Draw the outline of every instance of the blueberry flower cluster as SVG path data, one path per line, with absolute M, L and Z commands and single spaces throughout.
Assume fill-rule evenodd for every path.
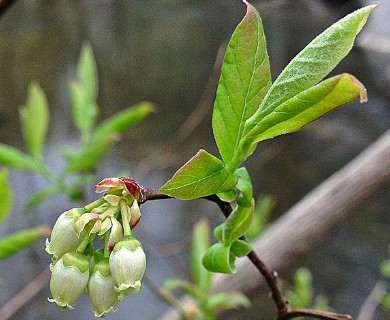
M 125 295 L 140 292 L 141 282 L 146 266 L 146 257 L 142 245 L 132 234 L 132 230 L 137 224 L 141 217 L 141 212 L 138 204 L 142 198 L 142 189 L 133 179 L 125 178 L 106 178 L 96 185 L 96 192 L 104 192 L 104 196 L 82 208 L 75 208 L 61 214 L 57 220 L 53 228 L 50 241 L 46 240 L 46 251 L 52 255 L 50 289 L 52 296 L 48 301 L 57 303 L 63 310 L 67 308 L 74 309 L 73 305 L 83 293 L 88 293 L 96 317 L 103 317 L 105 313 L 116 311 L 113 309 Z M 103 239 L 104 243 L 102 248 L 94 251 L 95 238 Z

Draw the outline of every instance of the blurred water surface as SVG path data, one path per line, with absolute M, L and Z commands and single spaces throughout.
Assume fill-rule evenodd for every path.
M 101 1 L 96 0 L 70 1 L 19 0 L 0 20 L 0 141 L 23 149 L 17 108 L 25 102 L 28 84 L 32 81 L 38 82 L 47 94 L 50 105 L 50 129 L 44 158 L 53 170 L 59 172 L 64 165 L 60 152 L 63 145 L 75 146 L 78 135 L 71 121 L 68 85 L 75 76 L 76 65 L 82 43 L 90 41 L 96 55 L 100 81 L 99 102 L 101 119 L 142 100 L 150 100 L 158 106 L 157 111 L 131 130 L 103 161 L 98 170 L 99 178 L 129 173 L 145 186 L 159 187 L 191 156 L 202 147 L 217 155 L 211 131 L 211 103 L 204 119 L 188 138 L 178 145 L 174 155 L 167 153 L 165 146 L 177 140 L 178 129 L 197 106 L 213 67 L 218 49 L 228 38 L 246 11 L 241 1 L 226 0 L 214 1 L 199 0 Z M 256 194 L 272 193 L 278 200 L 273 219 L 284 212 L 309 191 L 358 154 L 389 127 L 390 117 L 390 51 L 385 51 L 390 39 L 389 19 L 390 4 L 383 0 L 381 7 L 374 13 L 362 35 L 361 45 L 357 46 L 334 73 L 346 71 L 356 75 L 367 87 L 370 100 L 364 105 L 353 103 L 336 111 L 299 132 L 263 143 L 246 165 L 253 176 Z M 315 290 L 327 295 L 332 306 L 339 311 L 357 314 L 362 303 L 381 276 L 377 266 L 387 255 L 387 248 L 390 242 L 389 186 L 385 186 L 374 196 L 358 207 L 353 215 L 334 229 L 307 257 L 303 257 L 281 275 L 289 281 L 295 266 L 308 266 L 313 273 Z M 197 219 L 206 215 L 215 225 L 221 218 L 216 207 L 203 201 L 183 202 L 169 200 L 144 204 L 142 221 L 136 231 L 148 254 L 147 276 L 161 284 L 167 277 L 188 277 L 188 250 L 191 228 Z M 263 18 L 274 78 L 295 54 L 320 32 L 350 10 L 347 6 L 335 7 L 327 6 L 317 1 L 262 1 L 257 6 Z M 74 205 L 62 195 L 44 202 L 26 215 L 22 207 L 31 191 L 48 184 L 38 176 L 29 172 L 10 171 L 11 182 L 17 194 L 12 216 L 0 228 L 1 236 L 25 227 L 43 224 L 52 225 L 59 214 Z M 51 261 L 43 249 L 44 239 L 32 247 L 0 263 L 0 306 L 4 304 L 35 277 Z M 11 319 L 93 319 L 88 299 L 84 296 L 76 305 L 76 310 L 64 312 L 46 300 L 49 295 L 48 286 Z M 111 319 L 156 319 L 167 307 L 144 286 L 141 294 L 125 298 Z M 235 313 L 225 318 L 270 319 L 274 311 L 263 294 L 253 293 L 254 307 L 240 316 Z

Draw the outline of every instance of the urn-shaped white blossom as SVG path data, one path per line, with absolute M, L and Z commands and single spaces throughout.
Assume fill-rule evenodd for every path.
M 117 292 L 114 288 L 115 283 L 114 282 L 111 273 L 108 260 L 109 259 L 105 258 L 93 267 L 88 284 L 88 291 L 95 315 L 97 317 L 103 317 L 105 313 L 114 312 L 114 307 L 119 301 Z
M 52 274 L 50 282 L 50 290 L 53 298 L 47 300 L 54 302 L 64 309 L 68 308 L 73 309 L 73 304 L 83 293 L 88 283 L 90 263 L 83 254 L 76 252 L 71 252 L 63 255 L 61 259 L 52 267 Z
M 53 254 L 53 260 L 55 261 L 62 257 L 65 253 L 75 251 L 82 239 L 82 236 L 79 237 L 76 232 L 74 226 L 75 221 L 84 213 L 87 212 L 82 208 L 74 208 L 61 214 L 58 218 L 52 230 L 50 241 L 47 238 L 46 242 L 46 246 L 45 250 L 50 254 Z
M 141 281 L 146 268 L 146 257 L 141 243 L 137 239 L 132 236 L 126 236 L 125 238 L 116 244 L 109 258 L 109 263 L 112 276 L 116 285 L 116 289 L 120 294 L 119 299 L 123 299 L 123 294 L 134 293 L 138 292 L 141 287 Z

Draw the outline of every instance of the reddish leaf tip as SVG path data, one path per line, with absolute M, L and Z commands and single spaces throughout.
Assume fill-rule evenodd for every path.
M 253 8 L 252 6 L 247 0 L 243 0 L 243 2 L 247 7 L 247 15 L 251 14 L 253 12 Z
M 354 76 L 346 73 L 345 75 L 349 76 L 352 81 L 359 87 L 360 93 L 360 103 L 364 103 L 368 101 L 368 98 L 367 91 L 364 85 Z

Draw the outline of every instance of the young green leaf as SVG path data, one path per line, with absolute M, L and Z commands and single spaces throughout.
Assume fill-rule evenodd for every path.
M 96 104 L 95 100 L 91 100 L 85 87 L 79 82 L 74 82 L 70 84 L 70 88 L 72 103 L 72 115 L 75 126 L 79 129 L 82 134 L 85 143 L 87 143 L 92 130 L 95 124 L 98 111 L 98 107 Z
M 8 236 L 4 237 L 0 239 L 0 260 L 8 257 L 27 247 L 39 239 L 40 236 L 48 236 L 50 233 L 50 228 L 43 226 L 34 228 L 26 229 L 12 234 Z
M 35 83 L 31 83 L 28 89 L 28 94 L 26 104 L 26 106 L 20 108 L 20 118 L 24 139 L 29 153 L 35 158 L 41 158 L 42 148 L 46 137 L 48 126 L 49 116 L 47 99 L 42 89 Z
M 98 143 L 87 146 L 78 153 L 71 152 L 67 152 L 66 156 L 68 161 L 68 165 L 66 169 L 66 173 L 72 173 L 85 170 L 93 170 L 96 164 L 106 153 L 109 148 L 113 145 L 114 141 L 111 137 L 107 137 L 106 139 L 102 140 Z
M 251 180 L 248 172 L 245 167 L 240 167 L 242 168 L 237 169 L 234 174 L 238 179 L 237 186 L 236 185 L 237 188 L 241 193 L 238 199 L 237 200 L 237 204 L 241 206 L 243 206 L 250 207 L 252 202 L 253 193 Z
M 312 280 L 310 271 L 305 268 L 300 268 L 295 272 L 294 279 L 295 285 L 293 289 L 289 290 L 285 293 L 290 305 L 294 308 L 307 308 L 311 307 L 312 301 Z
M 225 167 L 222 161 L 202 149 L 176 172 L 174 176 L 160 189 L 168 195 L 183 200 L 189 200 L 199 198 L 233 189 L 237 181 L 237 180 Z
M 13 198 L 13 193 L 11 187 L 9 186 L 8 179 L 8 172 L 6 168 L 2 168 L 0 171 L 0 197 L 1 201 L 0 210 L 0 224 L 7 218 L 11 210 Z
M 213 233 L 215 237 L 219 242 L 223 242 L 223 235 L 224 223 L 221 224 L 214 228 Z
M 247 3 L 247 13 L 234 32 L 228 45 L 223 63 L 214 106 L 212 123 L 214 135 L 222 158 L 227 165 L 231 165 L 233 157 L 243 154 L 239 149 L 245 126 L 245 121 L 254 114 L 268 90 L 271 84 L 270 68 L 263 28 L 260 16 L 254 7 Z
M 192 296 L 193 298 L 198 299 L 204 299 L 205 297 L 203 293 L 198 290 L 193 284 L 187 281 L 180 279 L 169 279 L 164 282 L 164 288 L 167 290 L 171 291 L 177 289 L 182 289 L 188 294 Z
M 349 74 L 342 74 L 325 80 L 314 86 L 300 93 L 286 101 L 277 107 L 269 114 L 259 121 L 251 131 L 245 138 L 257 142 L 279 135 L 293 132 L 299 130 L 304 126 L 336 108 L 341 106 L 354 100 L 360 96 L 360 101 L 364 103 L 367 99 L 366 91 L 364 87 L 356 78 Z
M 41 202 L 47 198 L 55 195 L 64 191 L 58 186 L 49 186 L 51 187 L 44 188 L 32 194 L 27 201 L 26 205 L 26 209 L 30 210 Z
M 239 293 L 222 293 L 213 296 L 208 299 L 208 307 L 213 310 L 216 311 L 220 311 L 224 310 L 235 309 L 239 307 L 242 307 L 249 308 L 251 304 L 250 300 L 243 294 Z
M 380 268 L 381 273 L 384 277 L 389 278 L 390 278 L 390 260 L 388 259 L 386 260 L 385 260 L 381 263 Z
M 238 257 L 242 257 L 247 255 L 252 249 L 250 244 L 248 242 L 241 240 L 237 239 L 233 241 L 231 245 L 231 253 L 235 255 L 234 256 Z
M 204 267 L 208 270 L 212 272 L 227 273 L 227 274 L 236 272 L 236 268 L 234 264 L 235 260 L 234 255 L 230 253 L 230 245 L 222 243 L 216 243 L 208 249 L 202 260 Z
M 40 163 L 30 156 L 26 154 L 11 146 L 4 144 L 0 143 L 0 163 L 1 163 L 7 166 L 19 169 L 36 171 L 40 171 L 41 167 Z
M 84 44 L 81 51 L 79 60 L 78 69 L 78 82 L 83 86 L 86 97 L 86 101 L 90 104 L 95 103 L 97 98 L 98 92 L 98 78 L 96 62 L 93 54 L 92 47 L 88 44 Z
M 93 134 L 93 141 L 98 141 L 107 137 L 108 136 L 116 136 L 123 133 L 130 127 L 136 124 L 141 120 L 151 113 L 154 109 L 153 105 L 148 102 L 141 102 L 131 107 L 117 113 L 112 116 L 100 124 L 95 130 Z
M 362 28 L 371 12 L 376 8 L 376 4 L 359 9 L 348 15 L 331 26 L 318 36 L 301 51 L 285 68 L 272 85 L 256 113 L 248 120 L 247 133 L 266 116 L 268 115 L 280 105 L 298 94 L 316 84 L 324 78 L 348 53 L 352 48 L 355 38 Z
M 226 220 L 224 224 L 223 235 L 223 243 L 231 243 L 245 233 L 249 227 L 253 219 L 254 201 L 253 199 L 250 207 L 243 206 L 237 205 L 233 211 Z
M 211 276 L 210 272 L 203 267 L 202 260 L 203 257 L 210 245 L 209 234 L 209 228 L 208 224 L 206 220 L 200 220 L 194 227 L 192 236 L 191 259 L 191 274 L 194 282 L 202 292 L 206 293 L 209 291 L 211 283 Z

